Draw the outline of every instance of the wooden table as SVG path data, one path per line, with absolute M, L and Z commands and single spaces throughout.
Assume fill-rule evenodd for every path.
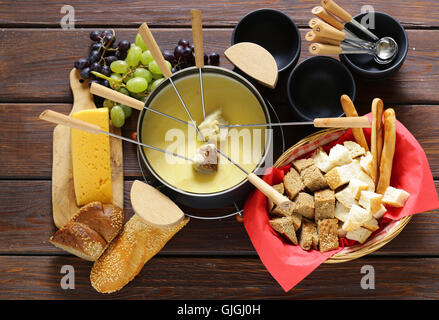
M 308 30 L 307 22 L 311 17 L 310 9 L 320 1 L 281 0 L 277 1 L 194 1 L 169 0 L 165 2 L 151 1 L 69 1 L 75 11 L 76 29 L 67 31 L 60 29 L 61 7 L 67 2 L 58 0 L 36 1 L 11 1 L 0 1 L 0 160 L 0 299 L 77 299 L 122 298 L 126 299 L 215 298 L 346 298 L 439 299 L 439 210 L 416 215 L 399 236 L 385 247 L 366 257 L 347 263 L 321 266 L 289 292 L 285 293 L 267 271 L 256 254 L 243 226 L 231 218 L 218 221 L 193 221 L 166 245 L 164 249 L 144 267 L 139 276 L 122 290 L 114 295 L 98 295 L 88 283 L 91 264 L 69 255 L 48 243 L 48 239 L 55 231 L 51 210 L 51 189 L 52 125 L 37 120 L 37 115 L 48 107 L 67 114 L 71 107 L 72 99 L 67 75 L 75 60 L 87 54 L 90 43 L 88 33 L 94 29 L 114 28 L 118 39 L 133 40 L 140 22 L 148 21 L 162 49 L 173 49 L 180 38 L 191 39 L 189 9 L 202 7 L 206 51 L 223 52 L 229 46 L 233 27 L 243 15 L 257 8 L 270 7 L 281 10 L 291 16 L 300 28 L 302 35 Z M 372 98 L 381 97 L 387 105 L 395 108 L 398 118 L 416 137 L 426 152 L 435 179 L 439 179 L 439 51 L 439 1 L 389 1 L 369 0 L 376 10 L 391 14 L 404 24 L 409 38 L 409 52 L 404 65 L 396 75 L 388 80 L 370 83 L 358 81 L 356 105 L 363 114 L 369 110 Z M 133 180 L 141 177 L 134 145 L 124 144 L 125 198 L 126 212 L 131 214 L 128 192 Z M 376 290 L 363 290 L 360 286 L 362 265 L 373 265 L 376 275 Z M 60 285 L 62 265 L 74 265 L 76 278 L 75 290 L 62 290 Z M 273 102 L 284 121 L 296 120 L 285 103 L 285 96 L 282 87 Z M 288 146 L 310 133 L 311 129 L 301 130 L 287 129 Z M 351 13 L 360 12 L 360 3 L 344 0 L 338 0 Z M 136 112 L 122 133 L 128 137 L 135 129 Z M 309 56 L 304 42 L 299 62 Z M 219 214 L 231 212 L 231 207 L 210 211 Z M 232 68 L 222 54 L 221 65 Z

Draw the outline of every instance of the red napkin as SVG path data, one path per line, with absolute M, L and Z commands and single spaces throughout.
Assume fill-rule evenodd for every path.
M 257 189 L 247 200 L 244 210 L 244 225 L 255 248 L 260 258 L 270 273 L 278 282 L 285 291 L 289 291 L 322 263 L 336 253 L 342 250 L 344 246 L 349 246 L 356 242 L 345 239 L 340 239 L 340 247 L 336 250 L 323 253 L 315 250 L 305 251 L 299 246 L 293 245 L 287 242 L 273 230 L 269 224 L 269 215 L 267 211 L 267 198 Z M 394 208 L 388 207 L 388 211 L 380 223 L 380 229 L 376 233 L 382 231 L 387 223 L 393 220 L 398 220 L 405 216 L 435 209 L 439 207 L 439 201 L 430 168 L 424 151 L 415 138 L 402 124 L 397 122 L 397 130 L 396 149 L 393 162 L 391 186 L 404 189 L 411 194 L 403 208 Z M 263 178 L 270 185 L 280 183 L 283 179 L 284 174 L 288 171 L 291 165 L 287 165 L 279 169 L 273 168 L 268 169 Z M 324 148 L 328 150 L 335 144 L 348 140 L 353 140 L 352 132 L 349 130 L 337 140 L 325 145 Z M 366 138 L 370 140 L 370 129 L 364 129 Z M 371 114 L 367 115 L 371 120 Z

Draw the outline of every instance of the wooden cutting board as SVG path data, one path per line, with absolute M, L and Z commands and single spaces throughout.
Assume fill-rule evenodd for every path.
M 52 178 L 52 199 L 53 217 L 55 225 L 59 228 L 65 225 L 76 212 L 79 208 L 76 204 L 73 180 L 71 155 L 70 140 L 70 128 L 61 125 L 57 125 L 54 130 L 53 137 L 53 155 Z M 122 140 L 110 137 L 111 170 L 112 174 L 113 203 L 123 208 L 123 161 Z M 70 73 L 70 84 L 74 100 L 73 106 L 70 114 L 86 109 L 97 108 L 89 91 L 88 81 L 80 82 L 81 77 L 77 69 L 73 69 Z M 120 135 L 120 129 L 112 127 L 110 123 L 110 131 Z

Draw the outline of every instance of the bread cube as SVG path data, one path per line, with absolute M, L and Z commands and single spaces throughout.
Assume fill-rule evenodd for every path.
M 295 208 L 294 212 L 296 212 L 309 219 L 314 219 L 314 197 L 308 193 L 300 192 L 296 197 L 294 202 L 295 204 Z
M 374 218 L 371 219 L 362 225 L 362 227 L 367 229 L 372 232 L 373 232 L 379 229 L 378 221 Z
M 316 224 L 311 221 L 307 219 L 303 219 L 302 226 L 299 236 L 299 245 L 305 250 L 309 250 L 312 248 L 316 250 L 318 249 L 319 238 L 318 236 Z
M 309 166 L 314 165 L 314 160 L 311 158 L 307 159 L 301 159 L 293 161 L 293 163 L 292 163 L 294 167 L 299 173 L 306 168 L 311 167 Z
M 328 186 L 326 180 L 320 170 L 314 165 L 311 166 L 306 168 L 301 171 L 300 175 L 304 184 L 309 190 L 314 191 L 320 190 L 325 188 Z
M 357 143 L 353 141 L 346 141 L 345 140 L 344 145 L 348 150 L 350 154 L 352 159 L 365 155 L 366 152 L 364 148 L 362 147 Z
M 373 169 L 373 157 L 372 153 L 368 151 L 366 154 L 367 155 L 362 156 L 360 160 L 360 165 L 364 172 L 370 177 L 374 176 L 373 175 L 372 173 Z
M 352 192 L 348 185 L 347 187 L 336 193 L 335 194 L 335 198 L 346 207 L 350 209 L 351 208 L 353 204 L 357 204 L 357 202 Z
M 347 231 L 343 230 L 342 226 L 343 224 L 343 222 L 341 221 L 339 221 L 338 226 L 338 234 L 339 238 L 343 238 L 346 237 Z
M 334 190 L 343 185 L 349 183 L 350 179 L 357 177 L 360 172 L 362 171 L 358 161 L 353 161 L 349 164 L 333 168 L 325 176 L 328 184 L 331 189 Z
M 323 189 L 325 190 L 318 191 L 314 193 L 315 220 L 316 221 L 323 219 L 330 218 L 334 218 L 335 208 L 335 196 L 333 191 L 329 189 Z
M 370 191 L 362 191 L 361 194 L 359 201 L 360 206 L 361 206 L 367 210 L 370 211 L 371 215 L 375 214 L 377 212 L 381 209 L 381 205 L 383 196 L 374 192 Z
M 369 190 L 369 185 L 366 183 L 356 178 L 352 178 L 349 183 L 348 188 L 350 189 L 352 194 L 356 200 L 360 200 L 359 199 L 361 195 L 361 191 L 364 191 Z
M 355 178 L 367 184 L 368 186 L 368 191 L 375 191 L 375 184 L 372 178 L 363 171 L 360 168 L 360 170 Z
M 283 183 L 281 183 L 279 184 L 273 185 L 272 187 L 281 194 L 284 194 L 284 187 Z M 270 199 L 266 199 L 268 200 L 268 211 L 271 212 L 275 206 L 275 205 Z
M 352 162 L 352 158 L 350 154 L 348 149 L 342 145 L 338 144 L 331 148 L 331 149 L 329 153 L 329 159 L 334 167 L 348 164 Z
M 314 163 L 321 171 L 325 172 L 329 172 L 333 167 L 333 166 L 326 152 L 321 148 L 318 148 L 314 153 L 311 158 L 313 159 Z
M 347 232 L 346 237 L 348 239 L 357 241 L 362 244 L 367 240 L 372 233 L 372 232 L 364 228 L 361 228 L 361 227 L 357 229 L 352 231 Z
M 293 204 L 285 208 L 286 207 L 281 207 L 274 205 L 270 213 L 275 216 L 291 216 L 293 215 L 295 206 L 294 203 Z
M 291 168 L 289 172 L 284 176 L 283 182 L 286 193 L 291 200 L 301 191 L 305 188 L 305 186 L 302 181 L 298 172 L 293 168 Z
M 338 232 L 338 219 L 324 219 L 318 221 L 318 226 L 317 231 L 318 229 L 319 243 L 320 251 L 325 252 L 337 249 L 339 245 Z
M 382 202 L 387 205 L 395 207 L 403 207 L 406 201 L 410 195 L 409 193 L 401 189 L 399 189 L 389 186 L 386 190 L 382 199 Z
M 283 218 L 279 218 L 271 220 L 269 222 L 272 228 L 280 234 L 288 239 L 294 244 L 298 244 L 296 233 L 292 217 L 281 217 Z
M 381 219 L 387 211 L 387 210 L 383 204 L 381 204 L 380 209 L 379 211 L 372 215 L 376 219 Z
M 343 222 L 345 222 L 348 218 L 350 210 L 350 208 L 345 207 L 341 202 L 337 201 L 336 203 L 334 217 Z
M 348 231 L 346 232 L 352 231 L 357 229 L 372 218 L 372 214 L 367 210 L 359 206 L 354 204 L 351 208 L 347 219 L 344 223 L 343 226 L 343 230 Z

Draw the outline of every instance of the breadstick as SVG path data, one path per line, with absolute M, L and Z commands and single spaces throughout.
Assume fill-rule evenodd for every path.
M 340 100 L 346 117 L 358 117 L 358 114 L 352 101 L 348 95 L 342 95 Z M 353 135 L 357 143 L 361 146 L 367 151 L 369 151 L 368 145 L 362 128 L 352 128 Z
M 375 184 L 377 183 L 379 175 L 378 174 L 378 166 L 379 166 L 382 149 L 383 144 L 382 127 L 383 102 L 380 98 L 375 98 L 372 103 L 372 112 L 373 118 L 372 122 L 371 139 L 371 152 L 373 157 L 372 168 L 372 178 Z
M 385 191 L 390 184 L 392 168 L 393 159 L 395 150 L 396 138 L 396 118 L 394 109 L 389 108 L 384 111 L 384 142 L 381 157 L 380 163 L 379 180 L 376 190 L 376 192 L 383 195 Z

